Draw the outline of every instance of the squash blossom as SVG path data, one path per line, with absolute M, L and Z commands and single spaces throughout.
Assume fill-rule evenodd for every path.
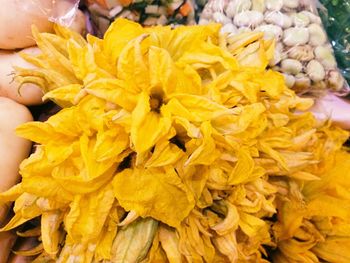
M 22 182 L 0 195 L 1 203 L 15 201 L 13 218 L 0 230 L 9 231 L 33 219 L 40 219 L 40 226 L 20 234 L 24 236 L 38 236 L 41 245 L 23 253 L 27 255 L 37 255 L 36 262 L 121 262 L 125 263 L 146 262 L 287 262 L 350 262 L 350 155 L 341 148 L 349 134 L 327 122 L 321 124 L 307 110 L 313 103 L 312 99 L 301 98 L 285 86 L 283 75 L 265 68 L 273 55 L 274 43 L 263 39 L 262 33 L 247 33 L 234 36 L 219 35 L 220 25 L 143 28 L 138 24 L 119 18 L 111 26 L 102 40 L 89 35 L 86 40 L 74 33 L 57 26 L 55 34 L 32 32 L 42 53 L 36 56 L 23 55 L 25 59 L 35 65 L 36 69 L 17 68 L 17 79 L 23 83 L 30 82 L 38 84 L 45 92 L 45 99 L 51 99 L 63 108 L 45 122 L 32 122 L 19 126 L 16 134 L 37 143 L 35 152 L 20 165 Z

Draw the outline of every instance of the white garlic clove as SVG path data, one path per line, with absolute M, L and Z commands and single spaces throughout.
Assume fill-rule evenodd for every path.
M 325 90 L 327 87 L 327 85 L 325 81 L 323 79 L 322 81 L 314 82 L 312 85 L 313 89 L 318 90 L 318 91 L 321 90 Z
M 279 26 L 273 25 L 267 24 L 269 25 L 262 25 L 257 27 L 254 31 L 264 32 L 264 34 L 265 38 L 269 39 L 274 38 L 277 40 L 279 40 L 282 38 L 283 32 L 283 31 Z
M 300 61 L 293 59 L 283 59 L 281 63 L 281 68 L 282 72 L 294 75 L 296 75 L 301 72 L 301 71 L 303 67 Z
M 236 0 L 232 1 L 229 1 L 229 2 L 225 10 L 226 15 L 231 18 L 232 18 L 237 14 L 238 14 L 243 11 L 246 11 L 250 9 L 252 4 L 250 0 Z
M 297 8 L 299 5 L 299 1 L 297 0 L 283 0 L 283 7 L 290 8 L 290 9 Z
M 201 14 L 201 19 L 204 19 L 211 20 L 213 15 L 213 12 L 207 5 L 203 10 Z
M 314 57 L 314 50 L 312 46 L 308 45 L 302 45 L 298 46 L 294 46 L 287 50 L 288 57 L 294 59 L 301 61 L 309 61 L 313 59 Z
M 319 46 L 314 49 L 314 51 L 315 57 L 320 60 L 325 59 L 329 57 L 333 57 L 332 53 L 332 49 L 330 47 L 326 46 Z
M 325 32 L 321 26 L 317 24 L 313 23 L 308 26 L 309 34 L 310 34 L 309 43 L 310 44 L 314 46 L 317 46 L 322 45 L 327 41 L 327 37 Z
M 315 4 L 315 0 L 299 0 L 299 7 L 302 7 L 304 9 L 309 8 L 310 10 L 311 6 L 313 8 Z
M 213 15 L 213 20 L 217 23 L 225 24 L 232 23 L 232 20 L 224 15 L 223 13 L 219 12 L 215 12 Z
M 267 9 L 273 11 L 280 11 L 282 9 L 283 5 L 283 0 L 266 0 L 265 3 Z
M 239 27 L 245 26 L 248 27 L 255 27 L 259 25 L 263 20 L 263 16 L 260 12 L 256 11 L 243 11 L 235 16 L 234 19 L 234 24 Z
M 306 72 L 309 77 L 312 81 L 316 82 L 320 81 L 324 79 L 326 74 L 324 69 L 321 63 L 316 60 L 312 60 L 307 64 L 306 68 Z
M 306 76 L 302 74 L 299 74 L 301 75 L 295 77 L 295 82 L 293 88 L 297 93 L 303 93 L 310 89 L 311 84 L 311 80 Z
M 335 91 L 339 91 L 343 88 L 345 81 L 344 83 L 344 79 L 342 76 L 339 71 L 335 70 L 330 70 L 327 74 L 326 78 L 327 80 L 328 87 Z
M 231 23 L 227 23 L 229 24 L 225 24 L 221 29 L 220 32 L 223 33 L 237 33 L 237 27 L 236 27 Z
M 330 69 L 335 68 L 337 64 L 332 51 L 331 47 L 325 46 L 319 46 L 315 48 L 314 53 L 317 60 L 321 62 L 321 63 L 326 69 Z
M 283 44 L 281 42 L 277 42 L 275 46 L 276 47 L 274 48 L 280 52 L 282 52 L 284 48 Z
M 305 44 L 309 41 L 309 30 L 306 28 L 291 27 L 291 28 L 286 29 L 284 32 L 283 39 L 283 43 L 288 46 L 304 45 Z
M 217 1 L 213 1 L 209 2 L 206 6 L 208 6 L 212 12 L 213 13 L 218 12 L 223 13 L 223 11 L 226 7 L 227 9 L 227 3 L 226 5 L 227 1 L 225 0 L 221 0 Z M 175 0 L 177 1 L 179 0 Z
M 320 60 L 320 62 L 324 67 L 326 69 L 333 69 L 337 67 L 337 63 L 334 57 L 330 57 L 329 59 Z
M 321 18 L 317 15 L 313 14 L 312 12 L 306 11 L 302 11 L 299 13 L 306 14 L 304 15 L 308 16 L 309 19 L 311 23 L 313 23 L 321 25 L 322 23 Z
M 265 13 L 265 18 L 264 18 L 267 23 L 276 25 L 283 28 L 288 28 L 292 26 L 292 22 L 291 18 L 281 12 L 270 11 Z
M 264 12 L 266 7 L 265 4 L 265 0 L 252 0 L 252 10 L 257 11 L 261 13 L 263 13 Z
M 285 81 L 285 85 L 286 84 L 288 88 L 292 88 L 294 85 L 296 80 L 294 76 L 290 75 L 291 74 L 282 73 L 284 77 Z
M 206 25 L 210 23 L 210 21 L 204 18 L 200 18 L 199 23 L 197 24 L 202 25 Z
M 305 14 L 301 12 L 299 13 L 293 13 L 291 16 L 293 23 L 294 26 L 297 27 L 307 27 L 305 26 L 309 25 L 310 21 L 309 17 Z

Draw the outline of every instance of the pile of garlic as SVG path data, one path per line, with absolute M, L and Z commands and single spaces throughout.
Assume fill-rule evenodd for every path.
M 229 35 L 228 37 L 233 36 L 238 33 L 244 32 L 257 31 L 264 32 L 265 38 L 276 38 L 276 46 L 274 58 L 270 61 L 269 66 L 275 70 L 280 72 L 285 76 L 286 84 L 300 94 L 325 90 L 327 88 L 342 95 L 348 88 L 344 79 L 338 69 L 331 45 L 328 41 L 326 33 L 323 28 L 321 20 L 317 13 L 314 0 L 212 0 L 205 7 L 202 13 L 199 23 L 204 24 L 212 22 L 223 23 L 222 32 Z

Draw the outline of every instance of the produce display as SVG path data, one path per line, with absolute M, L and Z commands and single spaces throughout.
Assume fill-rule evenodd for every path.
M 83 262 L 148 263 L 217 262 L 288 263 L 323 262 L 350 263 L 350 143 L 350 101 L 341 96 L 347 95 L 349 88 L 341 73 L 347 76 L 347 2 L 321 0 L 327 9 L 312 0 L 211 0 L 201 12 L 207 1 L 75 0 L 15 0 L 10 3 L 0 2 L 0 21 L 4 27 L 0 34 L 0 208 L 0 262 L 15 263 Z M 329 43 L 316 9 L 316 3 L 330 39 Z M 334 58 L 331 43 L 335 49 L 340 71 Z
M 323 28 L 321 20 L 317 13 L 316 6 L 316 1 L 312 0 L 301 1 L 295 0 L 268 0 L 264 1 L 258 0 L 230 0 L 226 1 L 218 0 L 211 0 L 205 7 L 201 16 L 200 24 L 206 24 L 210 22 L 216 22 L 224 24 L 222 32 L 233 35 L 240 32 L 258 31 L 265 33 L 265 37 L 276 39 L 276 45 L 274 57 L 268 65 L 274 69 L 284 74 L 288 86 L 300 94 L 312 92 L 314 96 L 322 92 L 327 88 L 341 95 L 347 95 L 349 92 L 349 87 L 338 69 L 331 45 L 327 39 L 327 35 Z
M 126 18 L 130 20 L 138 22 L 146 26 L 159 25 L 164 25 L 195 24 L 196 14 L 203 6 L 206 1 L 202 1 L 184 0 L 121 0 L 114 0 L 110 1 L 102 0 L 90 0 L 88 3 L 88 7 L 95 29 L 97 35 L 102 36 L 113 21 L 117 18 Z
M 39 245 L 25 254 L 38 256 L 33 262 L 313 262 L 349 262 L 350 237 L 347 230 L 350 226 L 349 199 L 350 154 L 341 148 L 350 133 L 326 122 L 319 122 L 308 111 L 314 100 L 299 97 L 285 85 L 283 75 L 266 67 L 274 52 L 272 40 L 264 40 L 262 32 L 244 33 L 231 40 L 231 48 L 227 48 L 226 40 L 220 33 L 220 25 L 141 28 L 139 24 L 123 19 L 117 19 L 101 39 L 89 35 L 85 41 L 79 34 L 55 25 L 55 34 L 40 33 L 36 30 L 32 33 L 41 52 L 37 55 L 26 55 L 25 59 L 35 64 L 36 68 L 18 69 L 17 75 L 24 84 L 28 81 L 45 86 L 43 98 L 52 100 L 63 108 L 45 122 L 29 122 L 19 126 L 16 131 L 19 136 L 36 142 L 35 152 L 20 165 L 21 182 L 0 195 L 1 202 L 14 202 L 14 217 L 0 230 L 7 231 L 39 217 L 39 224 L 20 235 L 27 236 L 38 236 Z

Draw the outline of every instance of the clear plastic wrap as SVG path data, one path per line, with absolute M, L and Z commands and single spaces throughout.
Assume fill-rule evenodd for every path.
M 79 0 L 33 0 L 27 1 L 19 0 L 15 0 L 20 8 L 26 13 L 34 13 L 32 12 L 39 13 L 47 17 L 49 21 L 65 26 L 70 26 L 73 22 L 78 10 L 79 4 Z M 35 8 L 32 7 L 35 6 Z
M 319 0 L 322 4 L 318 10 L 324 25 L 333 48 L 338 65 L 339 68 L 342 72 L 349 85 L 350 83 L 350 14 L 350 0 Z
M 223 23 L 222 32 L 231 35 L 243 32 L 256 31 L 264 32 L 265 38 L 276 38 L 276 43 L 274 59 L 270 61 L 269 66 L 275 70 L 279 71 L 285 76 L 286 84 L 300 94 L 309 93 L 317 94 L 329 89 L 339 95 L 347 95 L 349 92 L 349 87 L 338 69 L 332 48 L 317 11 L 318 2 L 314 0 L 210 0 L 202 12 L 199 23 L 204 24 L 211 22 Z

